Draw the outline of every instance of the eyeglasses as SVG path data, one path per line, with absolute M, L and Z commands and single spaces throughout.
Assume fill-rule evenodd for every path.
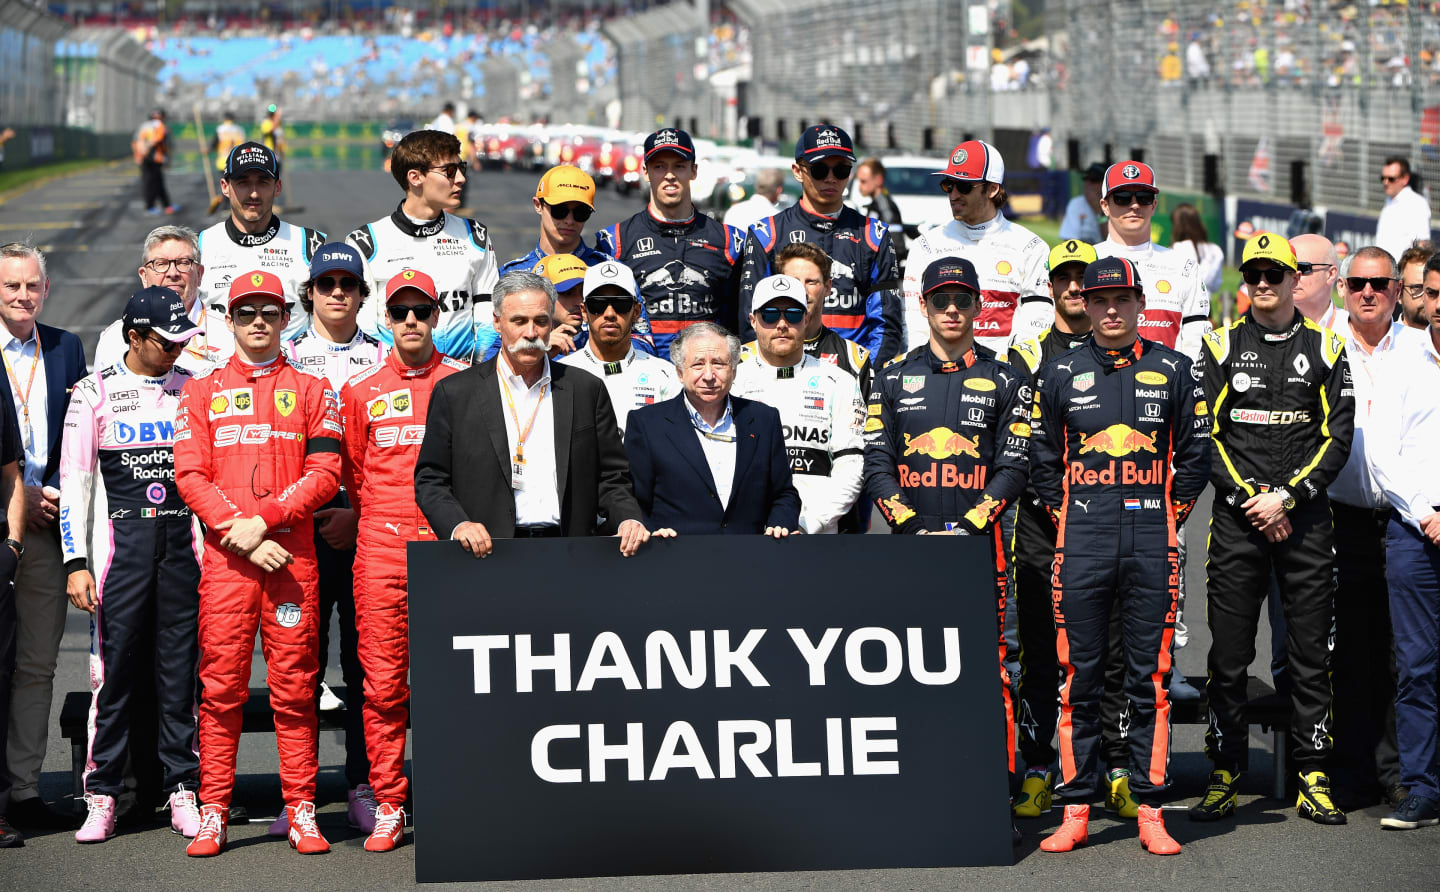
M 835 179 L 842 180 L 848 179 L 853 169 L 852 165 L 843 163 L 833 165 L 829 165 L 819 162 L 808 164 L 807 170 L 812 180 L 823 181 L 829 176 L 833 175 Z
M 604 315 L 608 308 L 613 308 L 618 316 L 627 316 L 632 310 L 636 303 L 634 298 L 621 295 L 602 295 L 584 298 L 584 305 L 588 313 L 592 316 L 598 317 Z
M 449 180 L 453 181 L 456 177 L 465 167 L 464 162 L 452 162 L 439 166 L 427 168 L 429 171 L 434 172 L 441 173 Z
M 343 277 L 321 276 L 315 280 L 315 285 L 319 290 L 328 292 L 334 290 L 338 286 L 346 291 L 358 289 L 360 283 L 358 279 L 348 276 Z
M 177 342 L 171 341 L 162 337 L 152 337 L 148 336 L 144 339 L 157 346 L 166 353 L 178 353 L 185 348 L 185 342 Z
M 1408 296 L 1414 298 L 1420 298 L 1425 292 L 1424 284 L 1418 283 L 1416 284 L 1402 284 L 1402 290 Z
M 756 314 L 765 326 L 775 326 L 781 318 L 791 325 L 798 325 L 803 321 L 807 312 L 805 308 L 790 306 L 783 308 L 771 306 L 767 306 L 760 309 Z
M 553 219 L 558 220 L 567 219 L 572 213 L 576 222 L 585 223 L 594 213 L 593 209 L 581 203 L 551 204 L 545 202 Z
M 1395 280 L 1390 277 L 1360 277 L 1352 276 L 1346 278 L 1346 283 L 1349 290 L 1356 293 L 1362 292 L 1367 284 L 1377 293 L 1386 291 Z
M 1253 268 L 1242 271 L 1242 277 L 1247 284 L 1253 286 L 1259 284 L 1262 278 L 1270 285 L 1277 285 L 1284 280 L 1287 271 L 1277 267 L 1271 267 L 1262 270 Z
M 976 297 L 967 291 L 958 293 L 940 293 L 925 295 L 928 306 L 939 312 L 945 312 L 952 304 L 959 310 L 965 310 L 972 307 Z
M 186 273 L 198 265 L 198 261 L 192 258 L 185 258 L 171 259 L 157 258 L 146 262 L 144 266 L 157 274 L 165 274 L 172 266 L 180 273 Z
M 951 179 L 942 179 L 940 186 L 943 192 L 949 194 L 956 192 L 962 195 L 967 195 L 971 193 L 977 184 L 976 182 Z
M 1148 191 L 1141 191 L 1121 190 L 1109 193 L 1107 201 L 1120 207 L 1128 207 L 1134 202 L 1143 207 L 1153 205 L 1156 199 L 1156 194 Z
M 391 305 L 386 308 L 390 319 L 395 322 L 405 322 L 412 312 L 418 322 L 426 322 L 436 313 L 438 308 L 433 304 L 427 303 L 418 305 Z
M 261 308 L 253 306 L 242 306 L 231 311 L 232 320 L 237 324 L 243 326 L 252 324 L 259 315 L 266 325 L 272 325 L 277 324 L 282 315 L 282 309 L 273 306 Z
M 1309 275 L 1317 270 L 1333 268 L 1333 264 L 1323 263 L 1313 263 L 1301 261 L 1297 263 L 1297 270 L 1302 275 Z

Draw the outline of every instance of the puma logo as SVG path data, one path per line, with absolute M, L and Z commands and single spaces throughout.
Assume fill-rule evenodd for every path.
M 391 530 L 397 537 L 401 535 L 401 532 L 399 524 L 386 522 L 384 525 L 387 529 Z
M 1072 363 L 1067 363 L 1065 364 L 1057 364 L 1057 369 L 1062 369 L 1068 372 L 1072 371 Z
M 1168 366 L 1173 370 L 1178 370 L 1178 362 L 1174 360 L 1166 358 L 1162 358 L 1162 362 Z
M 1090 500 L 1084 500 L 1074 499 L 1074 504 L 1082 509 L 1088 516 L 1088 505 Z

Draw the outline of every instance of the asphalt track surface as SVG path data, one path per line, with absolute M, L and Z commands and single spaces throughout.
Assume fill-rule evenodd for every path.
M 1172 859 L 1149 856 L 1138 846 L 1133 825 L 1107 818 L 1097 806 L 1088 847 L 1066 857 L 1040 853 L 1037 843 L 1060 822 L 1059 812 L 1020 825 L 1026 836 L 1011 868 L 701 875 L 677 877 L 633 877 L 506 884 L 525 889 L 731 889 L 776 890 L 808 889 L 1189 888 L 1230 886 L 1285 889 L 1436 888 L 1440 867 L 1440 828 L 1397 834 L 1379 828 L 1380 806 L 1352 813 L 1349 826 L 1328 829 L 1296 817 L 1293 804 L 1272 799 L 1268 735 L 1256 732 L 1237 819 L 1214 825 L 1194 824 L 1174 810 L 1166 823 L 1185 851 Z M 22 849 L 0 850 L 0 889 L 136 888 L 277 889 L 401 888 L 413 884 L 415 848 L 408 844 L 389 856 L 367 855 L 360 836 L 346 827 L 343 749 L 338 732 L 324 732 L 320 740 L 319 823 L 334 847 L 328 856 L 303 858 L 264 832 L 280 803 L 273 738 L 252 734 L 241 739 L 236 802 L 249 808 L 253 823 L 230 828 L 230 849 L 218 859 L 186 859 L 183 840 L 169 831 L 167 821 L 124 831 L 103 846 L 80 847 L 68 831 L 31 836 Z M 130 165 L 114 165 L 62 178 L 0 201 L 0 240 L 31 238 L 47 250 L 53 289 L 41 319 L 78 332 L 91 352 L 101 327 L 116 318 L 135 287 L 142 238 L 153 225 L 170 221 L 201 228 L 221 218 L 203 216 L 207 195 L 199 171 L 171 172 L 168 188 L 183 209 L 172 218 L 146 216 L 139 205 L 137 180 Z M 306 171 L 297 163 L 286 183 L 287 219 L 326 230 L 336 237 L 391 212 L 399 196 L 393 180 L 378 169 Z M 489 227 L 502 261 L 532 248 L 538 225 L 529 201 L 536 178 L 531 174 L 492 172 L 472 180 L 468 203 Z M 41 788 L 45 798 L 71 804 L 69 749 L 57 731 L 63 694 L 87 689 L 88 616 L 71 608 L 59 660 L 50 741 Z M 1203 544 L 1209 504 L 1202 504 L 1189 524 L 1196 557 L 1189 566 L 1191 644 L 1179 653 L 1178 664 L 1191 678 L 1202 679 L 1209 636 L 1203 620 Z M 1173 738 L 1173 806 L 1196 802 L 1208 772 L 1200 726 L 1176 726 Z M 606 192 L 588 232 L 639 209 L 641 201 Z M 1263 625 L 1253 675 L 1267 677 L 1268 631 Z M 257 647 L 251 685 L 264 685 L 264 667 Z M 339 685 L 338 655 L 332 650 L 328 680 Z M 505 808 L 491 801 L 475 808 Z

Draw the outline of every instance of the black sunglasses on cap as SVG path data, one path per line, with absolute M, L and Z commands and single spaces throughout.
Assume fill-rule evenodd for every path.
M 617 295 L 595 295 L 584 299 L 584 305 L 588 313 L 592 316 L 598 317 L 604 315 L 607 309 L 613 307 L 617 315 L 622 316 L 628 315 L 636 305 L 635 299 L 629 296 Z
M 1154 204 L 1156 199 L 1156 193 L 1142 190 L 1120 190 L 1109 193 L 1107 201 L 1121 207 L 1127 207 L 1136 202 L 1141 206 L 1149 206 Z
M 594 214 L 593 209 L 583 204 L 575 203 L 552 204 L 545 202 L 553 219 L 560 220 L 567 219 L 572 213 L 577 222 L 584 223 Z
M 1262 278 L 1270 285 L 1277 285 L 1284 280 L 1288 270 L 1277 267 L 1271 267 L 1262 270 L 1254 268 L 1242 270 L 1242 277 L 1247 284 L 1252 286 L 1258 285 Z
M 412 311 L 417 321 L 424 322 L 428 320 L 436 313 L 438 308 L 433 304 L 426 303 L 418 305 L 393 305 L 387 306 L 387 312 L 391 320 L 395 322 L 405 322 Z
M 821 162 L 814 162 L 807 166 L 808 173 L 813 180 L 821 181 L 832 175 L 837 179 L 842 181 L 848 179 L 853 169 L 852 165 L 845 163 L 841 163 L 833 165 L 828 165 Z
M 947 178 L 942 180 L 940 185 L 943 192 L 950 194 L 953 192 L 957 192 L 962 195 L 969 195 L 979 183 L 971 181 L 952 179 Z

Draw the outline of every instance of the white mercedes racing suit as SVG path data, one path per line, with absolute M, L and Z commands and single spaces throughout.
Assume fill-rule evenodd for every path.
M 919 302 L 924 271 L 936 260 L 948 256 L 963 256 L 975 266 L 982 294 L 981 309 L 974 323 L 975 341 L 1002 356 L 1009 345 L 1034 337 L 1052 324 L 1054 309 L 1049 290 L 1047 267 L 1049 250 L 1044 241 L 1025 228 L 997 213 L 993 219 L 976 227 L 955 220 L 931 229 L 911 243 L 902 283 L 908 351 L 928 342 L 931 333 Z
M 733 389 L 735 396 L 758 400 L 776 408 L 780 414 L 788 458 L 801 499 L 800 527 L 807 534 L 836 533 L 840 518 L 848 512 L 861 493 L 863 478 L 863 428 L 866 412 L 855 376 L 837 366 L 806 355 L 798 366 L 778 367 L 768 365 L 757 351 L 740 363 Z
M 372 296 L 361 309 L 358 321 L 362 330 L 388 345 L 393 337 L 383 321 L 385 284 L 395 275 L 408 267 L 422 271 L 433 278 L 442 311 L 433 328 L 434 348 L 450 357 L 464 361 L 484 356 L 499 336 L 494 327 L 491 294 L 498 279 L 497 263 L 486 227 L 477 221 L 445 214 L 429 223 L 412 221 L 399 207 L 390 215 L 352 232 L 345 238 L 363 257 Z
M 1098 258 L 1121 257 L 1131 260 L 1137 268 L 1147 303 L 1139 319 L 1138 332 L 1140 336 L 1180 351 L 1193 361 L 1198 361 L 1204 335 L 1210 331 L 1210 297 L 1194 259 L 1149 242 L 1137 247 L 1129 247 L 1107 239 L 1094 245 Z
M 308 327 L 310 318 L 299 302 L 301 284 L 309 278 L 309 265 L 314 254 L 328 239 L 324 232 L 287 223 L 273 215 L 265 231 L 254 235 L 241 232 L 229 217 L 201 232 L 199 236 L 200 258 L 205 270 L 198 291 L 198 301 L 225 314 L 231 282 L 236 276 L 256 270 L 271 272 L 281 280 L 291 317 L 282 334 L 282 340 L 290 340 Z
M 624 433 L 629 413 L 635 409 L 672 398 L 680 393 L 683 388 L 672 363 L 636 350 L 632 346 L 626 357 L 618 362 L 606 362 L 594 355 L 588 342 L 584 347 L 560 358 L 556 361 L 580 368 L 602 380 L 610 397 L 620 432 Z

